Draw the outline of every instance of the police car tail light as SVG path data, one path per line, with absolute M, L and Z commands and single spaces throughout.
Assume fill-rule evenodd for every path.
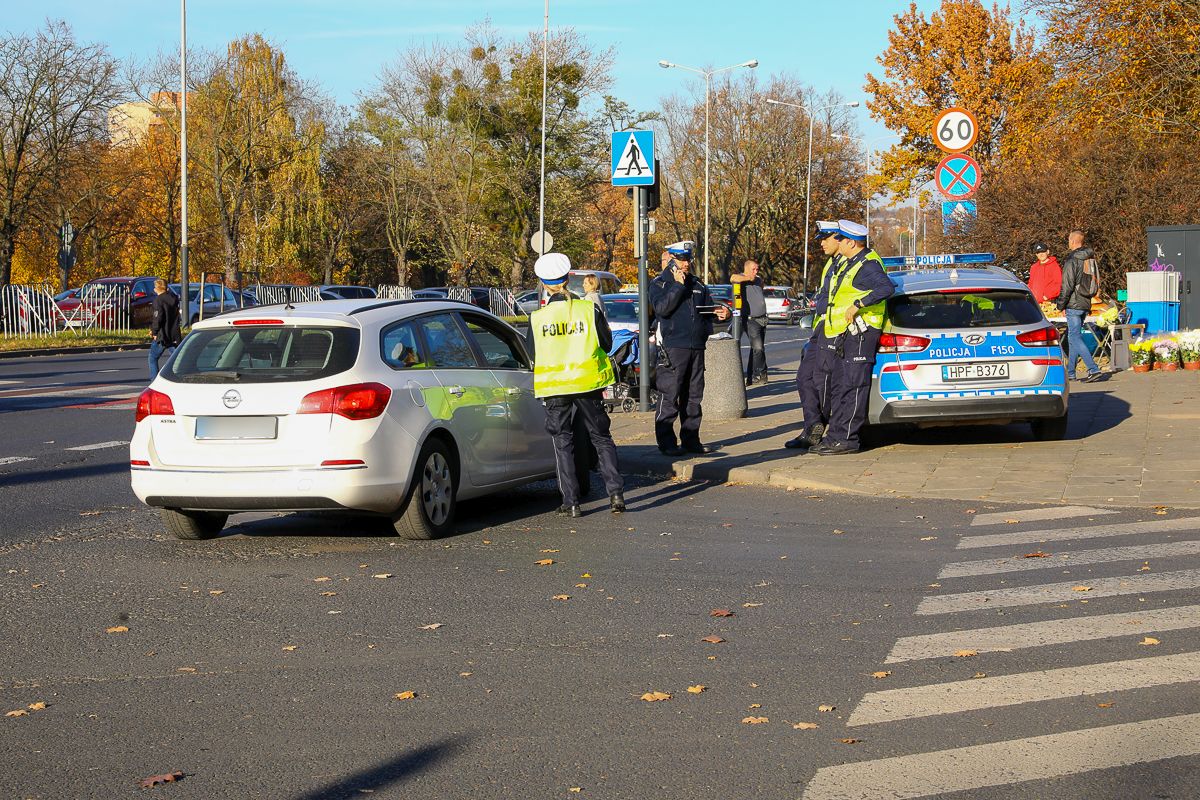
M 392 391 L 385 385 L 371 382 L 332 388 L 311 393 L 303 398 L 296 414 L 336 414 L 352 420 L 370 419 L 380 416 L 386 407 Z
M 135 416 L 135 422 L 139 422 L 149 416 L 156 415 L 174 415 L 174 410 L 171 398 L 164 393 L 148 388 L 142 392 L 137 401 Z
M 1051 325 L 1022 333 L 1017 335 L 1017 341 L 1023 345 L 1030 346 L 1046 346 L 1057 345 L 1059 342 L 1059 334 L 1057 329 Z
M 878 350 L 879 353 L 908 353 L 924 351 L 931 343 L 931 339 L 919 336 L 888 333 L 882 333 Z

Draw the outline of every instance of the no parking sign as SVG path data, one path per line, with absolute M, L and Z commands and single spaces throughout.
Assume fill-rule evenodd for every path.
M 960 200 L 972 197 L 978 189 L 981 171 L 979 164 L 971 157 L 960 153 L 945 156 L 939 163 L 935 171 L 935 180 L 938 189 L 948 200 Z

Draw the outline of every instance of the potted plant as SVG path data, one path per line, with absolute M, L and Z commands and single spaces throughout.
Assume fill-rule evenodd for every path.
M 1155 342 L 1154 347 L 1155 368 L 1167 371 L 1178 371 L 1180 349 L 1177 341 L 1171 337 L 1163 337 Z
M 1180 355 L 1185 370 L 1200 371 L 1200 329 L 1184 332 L 1179 337 Z
M 1140 338 L 1131 343 L 1129 348 L 1131 365 L 1134 372 L 1146 373 L 1151 370 L 1153 359 L 1153 343 L 1143 338 Z

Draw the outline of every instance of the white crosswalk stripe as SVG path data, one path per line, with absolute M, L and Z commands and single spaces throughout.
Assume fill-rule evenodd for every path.
M 867 694 L 850 715 L 846 726 L 855 726 L 1001 707 L 1020 704 L 1180 683 L 1200 681 L 1200 651 L 1179 654 L 1064 668 L 874 692 Z
M 915 612 L 919 615 L 928 615 L 1055 602 L 1161 591 L 1200 588 L 1200 569 L 1158 573 L 1146 573 L 1125 577 L 1090 579 L 1081 584 L 1078 580 L 1033 586 L 985 591 L 977 591 L 923 598 Z M 1075 589 L 1079 586 L 1088 586 L 1087 590 Z
M 31 457 L 15 456 L 13 457 L 0 457 L 0 466 L 2 466 L 35 460 Z
M 949 563 L 938 574 L 939 579 L 976 576 L 991 574 L 1123 561 L 1128 560 L 1144 560 L 1200 554 L 1200 538 L 1199 540 L 1147 545 L 1138 545 L 1032 556 L 1024 555 L 1008 558 Z
M 1112 510 L 1082 506 L 1067 506 L 1063 507 L 1034 508 L 1019 511 L 978 514 L 973 517 L 970 525 L 977 526 L 1007 523 L 1011 520 L 1018 522 L 1027 522 L 1066 519 L 1082 516 L 1097 516 L 1117 513 Z
M 1080 528 L 1061 528 L 998 534 L 965 536 L 957 545 L 958 549 L 964 549 L 1041 543 L 1051 541 L 1061 541 L 1141 534 L 1147 534 L 1200 529 L 1200 516 L 1147 522 L 1121 523 Z
M 1125 636 L 1137 636 L 1166 631 L 1200 627 L 1200 605 L 1187 606 L 1078 618 L 1060 619 L 1038 622 L 899 638 L 885 662 L 894 663 L 940 657 L 948 657 L 959 651 L 970 650 L 979 653 L 1009 651 L 1042 646 Z
M 974 746 L 820 768 L 806 789 L 801 800 L 900 800 L 1068 776 L 1090 771 L 1200 754 L 1200 713 L 1079 730 Z
M 128 445 L 129 441 L 110 441 L 87 445 L 65 448 L 67 451 L 88 451 L 121 447 Z

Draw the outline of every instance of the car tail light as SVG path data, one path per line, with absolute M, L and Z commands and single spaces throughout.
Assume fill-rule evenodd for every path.
M 882 367 L 881 372 L 901 372 L 915 370 L 919 365 L 917 364 L 888 364 Z
M 878 352 L 883 353 L 900 353 L 919 352 L 925 350 L 931 343 L 931 339 L 919 336 L 888 333 L 883 333 L 881 337 Z
M 149 467 L 151 463 L 147 460 L 131 459 L 130 463 L 131 467 Z
M 790 306 L 790 300 L 786 298 L 784 298 L 781 305 L 785 308 Z
M 1047 346 L 1059 344 L 1059 334 L 1057 329 L 1053 325 L 1021 333 L 1017 335 L 1017 341 L 1023 345 L 1030 346 L 1037 346 L 1042 345 Z
M 368 419 L 380 416 L 386 407 L 391 395 L 391 389 L 379 383 L 363 383 L 328 389 L 307 394 L 301 402 L 296 414 L 336 414 L 352 420 Z
M 1046 358 L 1044 359 L 1031 359 L 1030 361 L 1033 365 L 1050 366 L 1060 366 L 1062 363 L 1061 359 L 1055 358 Z
M 321 462 L 321 467 L 340 467 L 361 466 L 365 466 L 365 462 L 360 459 L 328 459 Z
M 282 319 L 238 319 L 231 322 L 235 326 L 252 326 L 275 325 L 283 325 L 284 323 Z
M 135 422 L 139 422 L 149 416 L 156 415 L 174 415 L 174 410 L 171 398 L 166 394 L 147 387 L 140 395 L 137 402 L 135 416 Z

